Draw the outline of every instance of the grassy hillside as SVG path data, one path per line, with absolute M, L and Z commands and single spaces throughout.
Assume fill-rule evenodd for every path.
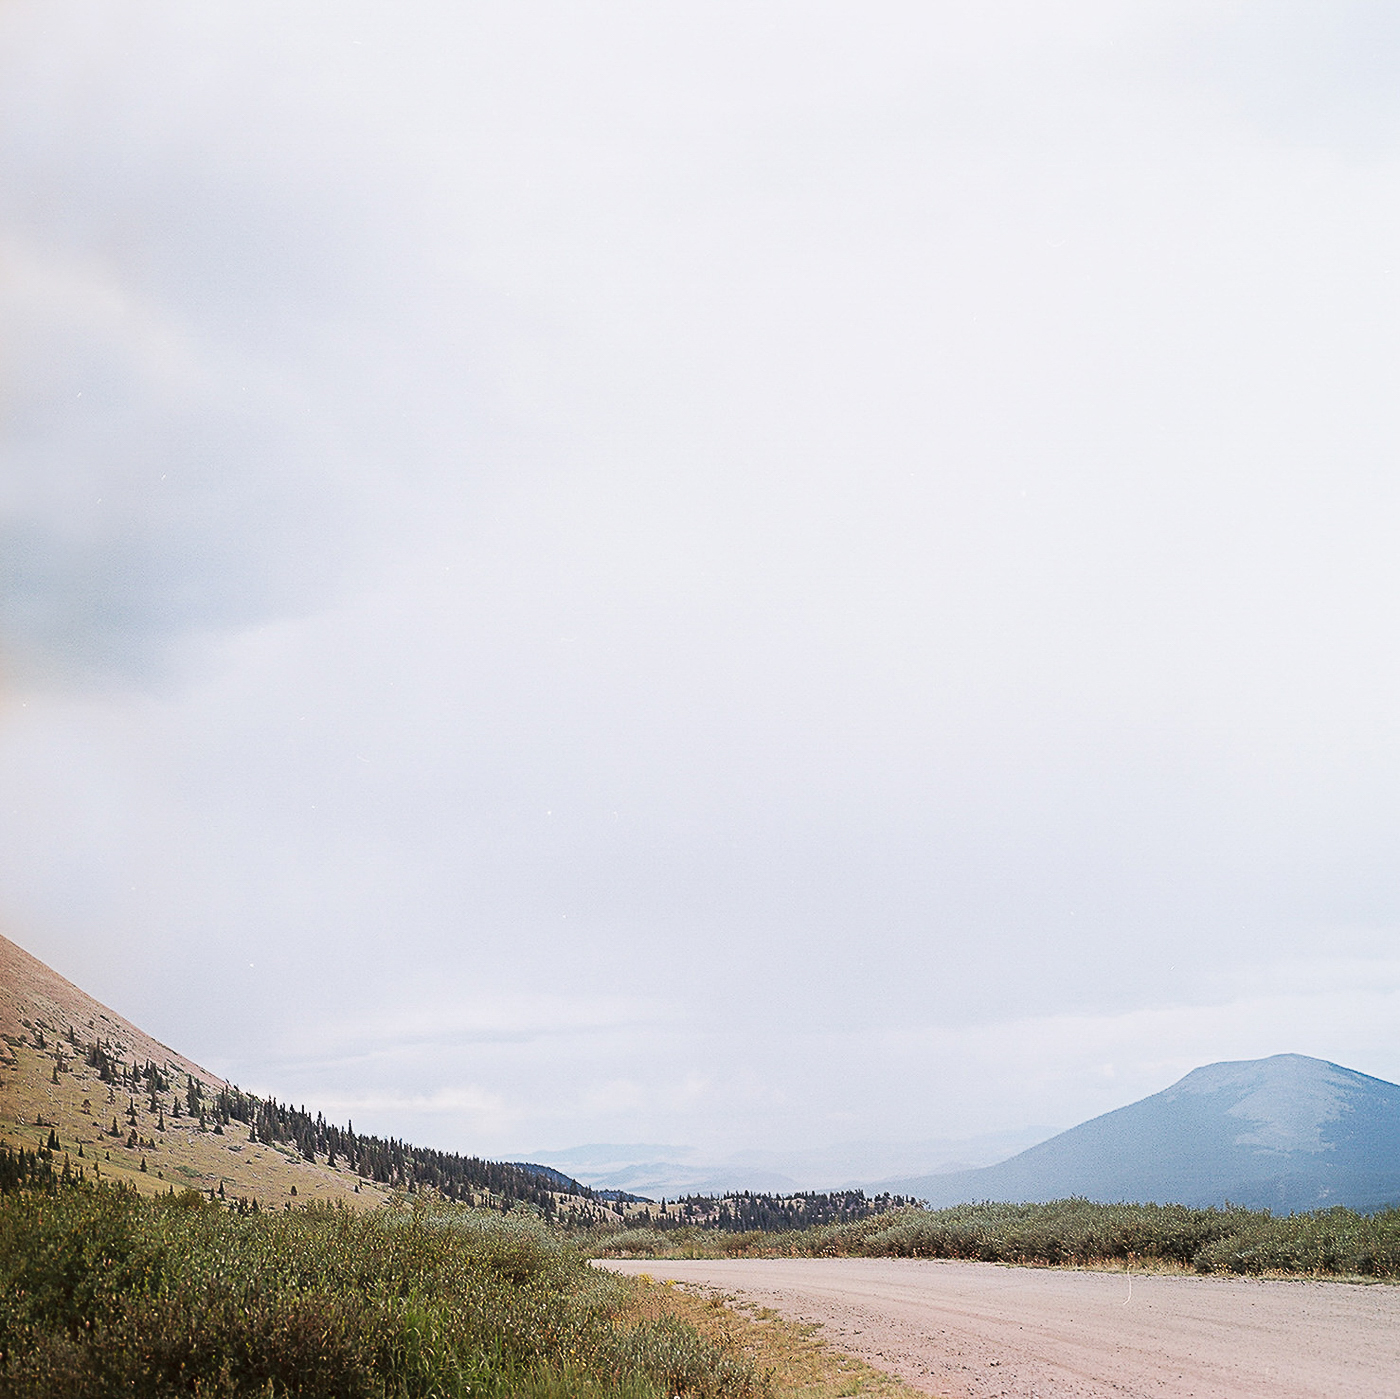
M 891 1196 L 868 1199 L 861 1193 L 698 1197 L 658 1204 L 618 1192 L 592 1191 L 553 1168 L 486 1160 L 359 1133 L 299 1108 L 247 1094 L 160 1043 L 8 940 L 0 936 L 0 1145 L 20 1152 L 53 1148 L 60 1171 L 65 1156 L 72 1173 L 90 1181 L 122 1184 L 150 1196 L 190 1187 L 218 1199 L 256 1201 L 261 1209 L 315 1202 L 362 1208 L 383 1204 L 397 1192 L 424 1193 L 457 1203 L 506 1209 L 520 1201 L 575 1230 L 605 1223 L 719 1229 L 792 1228 L 857 1219 L 904 1202 Z
M 230 1085 L 193 1061 L 162 1044 L 4 937 L 0 937 L 0 1142 L 17 1149 L 37 1150 L 55 1133 L 63 1154 L 89 1178 L 124 1184 L 150 1195 L 185 1187 L 251 1199 L 273 1207 L 296 1200 L 368 1206 L 387 1200 L 390 1190 L 321 1163 L 310 1162 L 289 1143 L 250 1144 L 248 1130 L 234 1131 L 206 1115 L 202 1128 L 198 1113 L 175 1115 L 176 1097 L 187 1107 L 190 1083 L 210 1102 Z M 166 1087 L 154 1112 L 150 1093 L 127 1088 L 126 1072 L 140 1066 L 157 1068 Z M 120 1077 L 89 1061 L 89 1050 L 98 1045 L 109 1064 L 123 1067 Z M 114 1117 L 119 1135 L 110 1135 Z
M 80 1049 L 40 1030 L 44 1049 L 33 1044 L 33 1029 L 2 1042 L 7 1056 L 0 1059 L 0 1141 L 17 1149 L 37 1149 L 56 1136 L 60 1156 L 67 1155 L 75 1172 L 81 1168 L 89 1179 L 125 1184 L 148 1196 L 186 1187 L 229 1197 L 256 1198 L 265 1209 L 293 1201 L 371 1205 L 387 1200 L 391 1192 L 346 1170 L 308 1161 L 300 1151 L 286 1143 L 252 1143 L 247 1127 L 234 1127 L 184 1112 L 177 1118 L 169 1111 L 173 1093 L 159 1094 L 160 1107 L 152 1112 L 150 1096 L 119 1091 L 84 1060 Z M 114 1119 L 119 1133 L 111 1135 Z
M 120 1058 L 139 1063 L 150 1061 L 165 1066 L 173 1073 L 191 1076 L 213 1090 L 225 1085 L 220 1078 L 157 1040 L 94 998 L 4 936 L 0 934 L 0 1038 L 11 1044 L 27 1034 L 30 1026 L 39 1023 L 62 1027 L 74 1026 L 88 1038 L 109 1043 Z
M 17 1150 L 38 1150 L 56 1137 L 59 1151 L 85 1178 L 128 1185 L 147 1195 L 187 1186 L 218 1198 L 256 1199 L 263 1208 L 311 1201 L 367 1208 L 387 1201 L 394 1191 L 427 1191 L 457 1202 L 505 1208 L 524 1200 L 546 1215 L 559 1214 L 575 1225 L 606 1218 L 627 1219 L 638 1204 L 602 1200 L 567 1177 L 355 1132 L 288 1105 L 245 1093 L 148 1035 L 11 942 L 0 936 L 0 1143 Z

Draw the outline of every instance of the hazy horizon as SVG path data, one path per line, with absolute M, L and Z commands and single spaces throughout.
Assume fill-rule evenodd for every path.
M 244 1086 L 422 1143 L 510 1158 L 543 1142 L 688 1142 L 710 1158 L 1062 1128 L 1160 1090 L 1202 1063 L 1299 1052 L 1400 1081 L 1400 820 L 1396 362 L 1400 193 L 1400 16 L 1382 4 L 803 5 L 91 3 L 0 5 L 0 301 L 6 326 L 0 423 L 0 929 L 153 1035 Z

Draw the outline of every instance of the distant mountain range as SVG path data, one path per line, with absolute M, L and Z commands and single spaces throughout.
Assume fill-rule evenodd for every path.
M 883 1183 L 891 1191 L 914 1195 L 938 1207 L 976 1200 L 1043 1201 L 1080 1195 L 1098 1201 L 1176 1202 L 1200 1207 L 1230 1203 L 1285 1213 L 1343 1205 L 1364 1212 L 1400 1202 L 1400 1086 L 1321 1060 L 1292 1053 L 1259 1060 L 1218 1063 L 1198 1068 L 1164 1091 L 1079 1125 L 995 1165 L 979 1169 L 894 1179 Z
M 543 1149 L 530 1153 L 533 1159 L 549 1162 L 600 1193 L 607 1188 L 635 1192 L 650 1199 L 673 1199 L 688 1195 L 716 1196 L 742 1190 L 788 1194 L 795 1191 L 824 1191 L 857 1188 L 884 1190 L 883 1179 L 896 1175 L 912 1177 L 991 1164 L 1051 1135 L 1053 1127 L 1027 1128 L 968 1137 L 901 1142 L 853 1141 L 830 1146 L 781 1150 L 747 1150 L 730 1154 L 711 1153 L 684 1145 L 641 1143 L 593 1143 L 561 1149 Z

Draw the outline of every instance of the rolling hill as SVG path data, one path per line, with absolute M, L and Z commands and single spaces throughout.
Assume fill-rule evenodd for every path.
M 145 1195 L 187 1188 L 270 1207 L 314 1201 L 369 1207 L 385 1201 L 394 1190 L 432 1189 L 453 1199 L 502 1207 L 522 1199 L 546 1211 L 588 1220 L 615 1209 L 569 1177 L 543 1167 L 487 1161 L 354 1132 L 275 1101 L 246 1093 L 150 1036 L 12 942 L 0 935 L 0 1144 L 27 1151 L 52 1151 L 54 1162 L 99 1179 L 130 1184 Z
M 1235 1204 L 1281 1212 L 1304 1211 L 1341 1205 L 1365 1212 L 1400 1202 L 1400 1086 L 1321 1060 L 1292 1053 L 1259 1060 L 1217 1063 L 1198 1068 L 1164 1091 L 1076 1126 L 999 1164 L 978 1169 L 887 1182 L 885 1187 L 925 1199 L 935 1208 L 971 1201 L 1043 1201 L 1078 1196 L 1098 1201 L 1172 1202 L 1196 1206 Z

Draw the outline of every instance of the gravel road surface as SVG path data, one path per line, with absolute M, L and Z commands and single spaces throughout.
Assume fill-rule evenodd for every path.
M 1246 1280 L 1022 1268 L 927 1260 L 833 1259 L 610 1261 L 604 1265 L 621 1271 L 708 1285 L 748 1297 L 793 1319 L 822 1323 L 829 1342 L 931 1393 L 953 1399 L 1109 1397 L 1157 1399 L 1400 1399 L 1400 1286 L 1302 1281 Z

